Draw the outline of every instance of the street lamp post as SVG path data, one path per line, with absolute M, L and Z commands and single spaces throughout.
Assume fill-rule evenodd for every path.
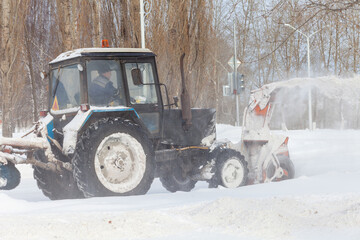
M 310 38 L 315 34 L 321 30 L 321 29 L 309 35 L 305 34 L 301 31 L 289 24 L 284 24 L 284 25 L 293 29 L 301 34 L 306 37 L 307 41 L 307 55 L 308 73 L 308 78 L 312 77 L 311 76 L 310 57 Z M 308 99 L 309 117 L 309 129 L 312 130 L 312 106 L 311 89 L 309 89 L 308 95 Z
M 144 19 L 146 18 L 146 17 L 150 12 L 152 8 L 152 0 L 140 0 L 140 19 L 141 37 L 141 48 L 145 48 L 145 25 L 146 27 L 149 23 L 149 21 Z
M 140 16 L 141 38 L 141 48 L 145 48 L 145 27 L 144 20 L 145 16 L 143 15 L 145 15 L 144 10 L 144 1 L 142 0 L 140 0 Z

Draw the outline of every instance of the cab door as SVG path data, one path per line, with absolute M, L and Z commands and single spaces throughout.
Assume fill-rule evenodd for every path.
M 158 85 L 155 83 L 158 83 L 157 78 L 156 71 L 152 62 L 142 62 L 128 61 L 124 63 L 125 73 L 127 81 L 128 93 L 130 106 L 134 107 L 147 129 L 153 137 L 160 137 L 161 130 L 162 112 L 163 111 L 162 106 L 160 94 Z M 141 74 L 142 84 L 136 83 L 133 78 L 132 73 L 132 69 L 139 69 Z

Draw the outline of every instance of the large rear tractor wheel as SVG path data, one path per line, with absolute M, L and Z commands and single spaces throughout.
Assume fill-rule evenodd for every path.
M 64 169 L 60 172 L 56 172 L 38 167 L 34 165 L 33 168 L 34 169 L 33 174 L 35 180 L 36 180 L 38 188 L 42 191 L 45 196 L 52 200 L 73 199 L 84 198 L 83 194 L 78 188 L 73 176 L 72 172 Z M 42 162 L 46 162 L 46 158 L 44 152 L 40 150 L 34 153 L 34 157 L 38 160 Z
M 94 123 L 80 136 L 73 159 L 74 171 L 74 176 L 80 189 L 86 197 L 105 196 L 115 196 L 138 195 L 144 194 L 149 190 L 154 178 L 155 166 L 154 152 L 150 141 L 140 126 L 128 120 L 120 118 L 104 118 Z
M 164 188 L 170 192 L 178 192 L 176 191 L 190 192 L 195 186 L 197 182 L 197 181 L 193 180 L 186 176 L 183 176 L 181 167 L 176 164 L 170 168 L 173 169 L 167 173 L 163 176 L 160 177 L 160 180 Z
M 9 162 L 6 165 L 0 164 L 0 190 L 10 190 L 15 188 L 19 185 L 21 177 L 19 170 L 17 169 L 13 163 Z
M 240 153 L 234 150 L 230 149 L 226 149 L 219 153 L 216 159 L 215 169 L 215 173 L 213 177 L 209 182 L 209 187 L 217 187 L 220 185 L 227 188 L 237 188 L 246 184 L 247 180 L 248 172 L 247 163 L 244 158 Z

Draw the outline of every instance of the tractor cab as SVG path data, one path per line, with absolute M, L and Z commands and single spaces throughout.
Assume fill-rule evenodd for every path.
M 50 113 L 57 119 L 61 119 L 61 122 L 67 123 L 76 115 L 79 110 L 88 111 L 90 108 L 96 110 L 101 116 L 101 111 L 109 113 L 111 108 L 115 113 L 120 111 L 134 119 L 140 118 L 152 137 L 159 136 L 160 130 L 160 124 L 163 107 L 155 61 L 155 55 L 150 50 L 144 49 L 102 48 L 90 48 L 86 49 L 80 49 L 64 53 L 60 55 L 49 64 L 50 68 L 49 87 L 49 105 Z

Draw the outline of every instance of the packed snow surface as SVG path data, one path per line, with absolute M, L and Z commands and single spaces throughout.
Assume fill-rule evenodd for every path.
M 143 196 L 97 198 L 74 200 L 50 201 L 38 190 L 29 166 L 21 166 L 22 182 L 17 189 L 10 191 L 0 191 L 0 239 L 142 239 L 244 239 L 248 240 L 271 239 L 327 239 L 360 240 L 360 130 L 317 130 L 313 131 L 301 130 L 280 133 L 290 135 L 289 148 L 296 171 L 295 179 L 287 181 L 247 186 L 236 189 L 208 189 L 206 183 L 199 183 L 191 193 L 170 193 L 163 189 L 159 181 L 155 180 L 148 194 Z M 224 125 L 217 125 L 217 139 L 226 138 L 234 142 L 240 141 L 241 128 Z

